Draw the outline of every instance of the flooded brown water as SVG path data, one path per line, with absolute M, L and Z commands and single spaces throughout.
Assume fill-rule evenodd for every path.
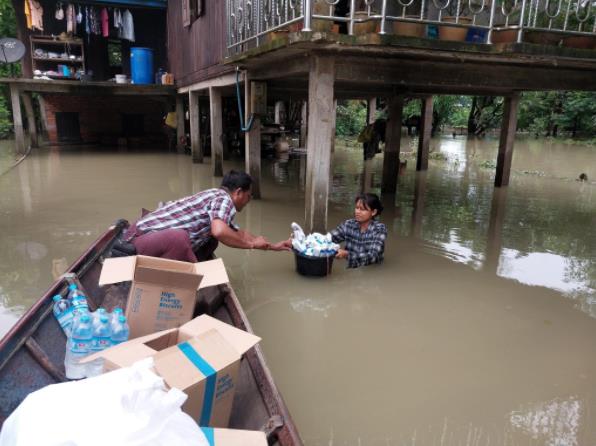
M 429 172 L 416 175 L 411 154 L 395 200 L 386 199 L 382 219 L 390 229 L 385 264 L 349 271 L 337 260 L 331 278 L 311 280 L 295 275 L 291 254 L 218 249 L 255 331 L 260 335 L 270 367 L 307 445 L 518 445 L 577 446 L 596 443 L 596 184 L 574 181 L 581 171 L 596 180 L 596 148 L 522 139 L 516 143 L 510 186 L 495 194 L 493 186 L 497 141 L 445 137 L 434 140 Z M 207 165 L 192 165 L 188 156 L 156 152 L 72 151 L 38 151 L 0 180 L 0 336 L 38 298 L 51 281 L 118 217 L 134 218 L 140 208 L 217 185 Z M 288 159 L 263 161 L 264 200 L 252 202 L 237 218 L 240 226 L 275 240 L 287 237 L 291 221 L 303 222 L 304 157 L 293 156 Z M 334 157 L 329 226 L 351 216 L 353 196 L 361 189 L 363 174 L 362 153 L 357 147 L 339 143 Z M 367 168 L 367 189 L 379 192 L 382 157 L 378 155 Z M 403 139 L 403 151 L 414 150 L 415 141 Z M 226 168 L 242 166 L 239 162 L 226 162 Z

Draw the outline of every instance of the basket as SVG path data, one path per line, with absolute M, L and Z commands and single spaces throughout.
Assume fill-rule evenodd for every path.
M 296 270 L 300 275 L 308 276 L 323 277 L 331 274 L 334 256 L 320 257 L 307 256 L 300 253 L 295 250 L 293 250 L 295 256 Z

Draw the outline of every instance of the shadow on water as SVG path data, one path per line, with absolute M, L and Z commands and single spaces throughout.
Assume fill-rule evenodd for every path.
M 413 170 L 416 141 L 403 138 L 402 158 L 409 160 L 395 196 L 382 197 L 386 208 L 381 218 L 389 230 L 384 264 L 350 271 L 338 260 L 329 278 L 312 280 L 296 275 L 291 254 L 218 249 L 218 254 L 225 259 L 231 280 L 263 345 L 269 364 L 308 445 L 580 445 L 596 443 L 596 404 L 593 396 L 596 380 L 595 262 L 596 250 L 594 183 L 576 183 L 577 173 L 595 165 L 593 149 L 538 141 L 517 141 L 510 187 L 496 191 L 493 187 L 497 142 L 466 139 L 433 139 L 429 171 L 420 174 Z M 0 332 L 6 331 L 16 319 L 90 242 L 118 217 L 136 218 L 139 209 L 218 185 L 209 164 L 193 165 L 187 156 L 157 152 L 45 151 L 38 152 L 0 181 Z M 252 203 L 236 217 L 239 226 L 277 241 L 288 237 L 290 222 L 304 220 L 305 156 L 293 155 L 263 162 L 263 199 Z M 363 189 L 380 193 L 381 154 L 365 165 L 359 147 L 338 140 L 333 160 L 329 213 L 330 227 L 351 216 L 354 196 Z M 225 168 L 242 167 L 241 161 L 228 161 Z

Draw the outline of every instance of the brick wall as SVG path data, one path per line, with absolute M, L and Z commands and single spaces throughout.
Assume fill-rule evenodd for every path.
M 103 96 L 80 96 L 52 94 L 44 95 L 46 111 L 48 136 L 51 143 L 58 143 L 56 112 L 75 112 L 79 114 L 79 120 L 82 142 L 87 143 L 103 142 L 109 144 L 114 144 L 117 138 L 123 136 L 122 119 L 122 114 L 142 114 L 144 118 L 145 137 L 160 143 L 164 143 L 163 130 L 163 119 L 165 112 L 164 103 L 157 100 L 145 97 Z

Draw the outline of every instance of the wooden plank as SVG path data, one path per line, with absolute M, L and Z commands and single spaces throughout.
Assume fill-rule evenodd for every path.
M 399 170 L 399 161 L 401 138 L 402 120 L 404 97 L 403 95 L 398 95 L 391 98 L 388 105 L 388 116 L 386 132 L 386 141 L 384 154 L 382 184 L 381 189 L 383 193 L 392 194 L 396 193 Z
M 23 126 L 21 106 L 20 99 L 20 91 L 15 85 L 11 85 L 10 89 L 12 108 L 12 113 L 14 130 L 15 138 L 15 145 L 16 153 L 20 155 L 25 154 L 25 140 Z
M 191 149 L 192 163 L 203 163 L 204 154 L 203 153 L 203 147 L 201 143 L 200 126 L 200 110 L 199 93 L 195 91 L 190 91 L 189 96 L 190 129 Z
M 261 199 L 261 121 L 259 115 L 254 115 L 254 119 L 252 127 L 249 131 L 245 133 L 245 169 L 251 176 L 253 180 L 252 189 L 253 198 L 257 199 Z M 255 84 L 249 80 L 245 84 L 245 126 L 248 122 L 252 111 L 251 91 Z
M 502 121 L 496 169 L 495 183 L 495 187 L 507 186 L 509 182 L 515 135 L 517 123 L 517 112 L 519 101 L 519 94 L 515 94 L 505 98 L 503 118 Z
M 421 118 L 421 125 L 417 156 L 416 169 L 417 171 L 428 170 L 428 159 L 432 128 L 433 103 L 433 99 L 432 95 L 422 99 Z
M 178 93 L 183 94 L 195 90 L 203 90 L 208 89 L 211 87 L 219 87 L 234 86 L 236 82 L 236 73 L 232 72 L 227 74 L 197 82 L 187 86 L 178 89 Z M 244 72 L 239 73 L 239 81 L 244 83 L 245 77 Z
M 185 144 L 184 145 L 185 135 L 185 114 L 183 97 L 180 95 L 176 95 L 175 105 L 176 113 L 177 126 L 176 131 L 176 137 L 177 139 L 176 144 L 176 148 L 179 153 L 183 153 Z
M 210 105 L 210 115 L 211 137 L 211 157 L 214 176 L 223 176 L 223 139 L 222 116 L 222 99 L 220 89 L 213 87 L 209 87 Z
M 22 92 L 22 98 L 26 113 L 27 117 L 28 129 L 30 140 L 30 145 L 33 149 L 39 147 L 39 142 L 38 138 L 37 129 L 33 104 L 32 97 L 30 92 Z
M 328 199 L 330 178 L 332 119 L 334 100 L 333 92 L 335 75 L 335 59 L 326 57 L 312 56 L 309 77 L 309 108 L 307 150 L 307 180 L 305 200 L 306 208 L 306 229 L 310 232 L 326 232 L 328 207 Z

